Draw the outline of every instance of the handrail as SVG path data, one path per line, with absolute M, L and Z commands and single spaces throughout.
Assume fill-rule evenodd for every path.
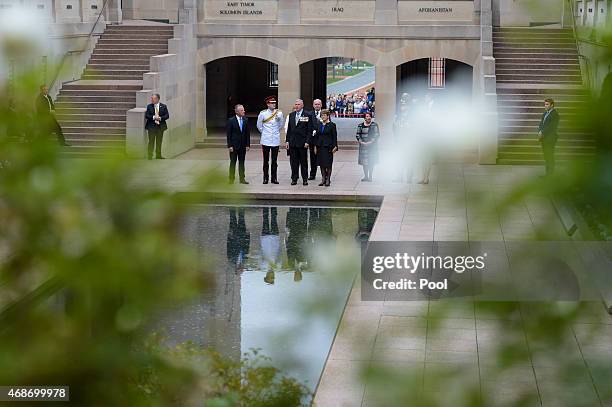
M 570 12 L 572 24 L 572 30 L 576 48 L 578 55 L 579 60 L 584 61 L 584 65 L 585 75 L 582 77 L 585 78 L 585 84 L 587 88 L 591 89 L 591 76 L 590 61 L 588 57 L 581 53 L 580 48 L 580 42 L 578 39 L 578 35 L 576 27 L 575 9 L 573 0 L 567 0 L 570 6 Z M 564 7 L 565 9 L 565 2 Z
M 84 49 L 66 51 L 66 52 L 62 57 L 60 64 L 56 72 L 54 79 L 48 84 L 48 88 L 52 89 L 56 82 L 59 77 L 62 68 L 68 56 L 73 54 L 85 52 L 87 49 L 87 44 L 82 48 Z M 108 1 L 109 0 L 104 0 L 102 7 L 100 11 L 97 16 L 96 20 L 93 25 L 84 43 L 88 44 L 94 32 L 96 27 L 100 21 L 101 16 L 105 11 Z

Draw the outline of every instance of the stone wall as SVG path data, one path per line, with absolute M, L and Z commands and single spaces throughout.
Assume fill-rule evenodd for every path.
M 143 83 L 143 90 L 137 93 L 137 107 L 127 112 L 126 149 L 128 156 L 143 158 L 146 153 L 146 133 L 144 129 L 144 112 L 152 94 L 159 93 L 161 97 L 161 101 L 168 106 L 170 117 L 168 124 L 168 130 L 164 134 L 162 150 L 163 155 L 167 157 L 173 157 L 194 147 L 197 128 L 196 95 L 198 91 L 195 85 L 196 81 L 196 42 L 193 32 L 193 25 L 189 24 L 174 25 L 174 38 L 169 41 L 169 54 L 151 57 L 151 72 L 144 74 Z

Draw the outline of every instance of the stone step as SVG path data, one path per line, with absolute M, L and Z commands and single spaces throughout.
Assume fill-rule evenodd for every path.
M 124 127 L 109 128 L 101 127 L 70 126 L 63 124 L 62 129 L 65 134 L 78 134 L 76 135 L 93 134 L 100 136 L 98 135 L 111 135 L 115 136 L 117 135 L 121 135 L 125 136 L 126 131 L 124 122 Z
M 565 58 L 570 57 L 577 57 L 578 54 L 575 48 L 568 47 L 564 48 L 536 47 L 520 47 L 496 45 L 494 43 L 493 50 L 494 56 L 500 55 L 505 57 L 514 55 L 525 56 L 531 56 L 536 55 L 540 58 L 554 58 L 560 56 Z
M 493 45 L 493 49 L 504 49 L 506 48 L 523 50 L 530 49 L 541 49 L 547 52 L 559 52 L 558 50 L 576 51 L 576 47 L 575 42 L 561 42 L 563 43 L 547 42 L 506 42 L 494 41 Z
M 140 75 L 102 75 L 84 74 L 81 79 L 88 80 L 141 80 L 143 79 L 142 74 Z
M 504 146 L 519 145 L 523 146 L 528 145 L 541 147 L 541 144 L 533 134 L 531 138 L 522 138 L 516 137 L 510 138 L 504 137 L 499 139 L 499 144 Z M 557 146 L 564 146 L 568 147 L 571 146 L 584 147 L 595 148 L 595 144 L 594 140 L 590 139 L 568 139 L 560 138 L 557 142 Z
M 526 111 L 512 111 L 514 112 L 502 111 L 500 108 L 500 119 L 508 120 L 525 119 L 535 119 L 539 120 L 543 114 L 542 110 Z M 563 113 L 561 113 L 561 120 L 568 122 L 575 122 L 579 117 L 578 112 L 574 110 L 575 111 L 570 111 L 564 108 L 558 110 Z
M 534 151 L 535 152 L 527 152 L 523 153 L 519 152 L 498 152 L 498 159 L 523 160 L 536 160 L 543 159 L 543 153 Z M 592 159 L 595 154 L 589 153 L 579 153 L 559 151 L 555 151 L 555 158 L 559 160 L 577 160 Z
M 572 32 L 554 33 L 525 32 L 517 32 L 513 33 L 509 32 L 501 32 L 493 31 L 493 39 L 506 40 L 515 41 L 513 40 L 534 39 L 564 40 L 575 41 L 574 36 Z
M 512 145 L 503 145 L 499 145 L 498 152 L 501 153 L 539 154 L 543 153 L 541 145 L 536 144 Z M 594 154 L 596 151 L 595 146 L 589 146 L 569 145 L 557 143 L 555 150 L 556 153 L 567 154 L 574 154 L 579 155 Z
M 64 128 L 64 134 L 72 140 L 106 140 L 118 142 L 124 142 L 126 137 L 125 132 L 121 133 L 120 132 L 114 133 L 108 132 L 104 133 L 84 132 L 80 132 L 76 131 L 66 132 Z
M 113 63 L 91 63 L 87 64 L 85 69 L 98 70 L 139 70 L 146 71 L 150 70 L 149 63 L 125 63 L 117 61 Z
M 554 73 L 554 71 L 537 73 L 528 73 L 524 71 L 512 71 L 516 73 L 504 73 L 496 72 L 496 74 L 499 78 L 501 76 L 510 78 L 515 77 L 519 79 L 531 78 L 537 80 L 543 79 L 551 81 L 552 80 L 572 80 L 580 82 L 582 78 L 580 74 L 564 73 Z
M 512 133 L 530 134 L 534 135 L 537 134 L 539 122 L 535 123 L 525 123 L 521 124 L 515 123 L 506 123 L 500 121 L 499 126 L 499 134 L 506 136 Z M 578 134 L 582 133 L 588 135 L 589 133 L 586 129 L 575 127 L 560 126 L 559 131 L 559 135 L 563 134 L 564 137 L 571 138 Z
M 137 40 L 142 41 L 153 40 L 170 39 L 174 37 L 174 33 L 170 32 L 142 33 L 136 32 L 129 33 L 127 32 L 106 32 L 100 36 L 100 39 L 108 40 L 112 40 L 116 39 L 121 40 Z
M 141 25 L 110 25 L 106 27 L 105 32 L 126 31 L 157 31 L 155 32 L 162 31 L 172 31 L 174 27 L 173 25 L 149 25 L 145 26 Z
M 149 64 L 150 60 L 150 56 L 146 55 L 136 55 L 114 54 L 108 54 L 103 56 L 96 56 L 94 55 L 90 58 L 89 63 L 94 63 L 99 64 L 109 63 L 114 64 L 118 63 L 127 64 Z
M 498 104 L 498 112 L 503 115 L 541 115 L 544 113 L 543 102 L 541 102 L 536 106 L 527 106 L 520 104 L 516 105 Z M 567 117 L 575 117 L 576 115 L 580 115 L 584 113 L 584 109 L 580 106 L 574 106 L 558 103 L 558 107 L 564 119 Z
M 536 76 L 547 75 L 552 76 L 567 75 L 571 75 L 581 77 L 581 73 L 579 67 L 568 67 L 564 68 L 560 66 L 556 66 L 545 68 L 537 68 L 527 67 L 520 69 L 515 68 L 513 69 L 509 69 L 501 66 L 496 68 L 496 75 L 519 75 L 523 76 L 525 75 L 529 76 L 532 75 Z
M 149 72 L 149 69 L 129 69 L 124 70 L 104 69 L 96 69 L 86 68 L 83 75 L 94 75 L 117 76 L 141 76 L 145 73 Z
M 69 128 L 77 127 L 102 128 L 106 129 L 115 128 L 125 128 L 126 124 L 125 117 L 123 120 L 113 121 L 83 121 L 63 120 L 59 120 L 60 125 L 63 127 L 71 127 Z M 98 118 L 101 120 L 104 118 Z
M 68 110 L 72 111 L 77 110 L 93 110 L 97 111 L 108 110 L 126 111 L 135 107 L 135 103 L 127 102 L 128 103 L 122 102 L 110 101 L 108 102 L 79 102 L 75 103 L 65 102 L 60 102 L 56 103 L 56 109 L 58 112 L 62 110 Z
M 493 27 L 493 32 L 497 33 L 501 32 L 502 33 L 513 33 L 517 32 L 526 33 L 531 33 L 538 34 L 536 33 L 548 34 L 565 33 L 569 33 L 573 35 L 573 30 L 568 28 L 544 28 L 522 27 Z
M 78 81 L 71 83 L 63 85 L 62 90 L 74 89 L 89 90 L 130 90 L 135 91 L 142 90 L 142 84 L 118 83 L 81 83 Z
M 98 41 L 96 45 L 111 44 L 134 45 L 147 44 L 151 45 L 156 44 L 167 44 L 167 40 L 171 38 L 170 36 L 163 36 L 145 37 L 137 38 L 133 36 L 113 37 L 108 37 L 103 35 Z
M 105 50 L 109 49 L 126 50 L 145 50 L 152 53 L 159 52 L 166 53 L 168 48 L 167 44 L 161 43 L 136 43 L 132 44 L 110 43 L 98 43 L 95 48 L 95 51 Z
M 57 117 L 66 117 L 66 115 L 74 115 L 78 116 L 89 115 L 94 115 L 106 117 L 126 117 L 126 112 L 134 107 L 132 107 L 125 109 L 90 109 L 92 108 L 84 109 L 64 108 L 60 109 L 56 109 Z
M 84 112 L 74 113 L 76 112 L 64 113 L 57 113 L 57 118 L 59 122 L 74 121 L 84 122 L 91 121 L 99 120 L 120 121 L 126 121 L 126 113 L 120 114 L 104 114 L 101 112 L 91 110 L 85 113 Z
M 98 147 L 109 147 L 121 149 L 125 148 L 125 139 L 96 139 L 78 138 L 70 137 L 66 136 L 66 140 L 73 146 Z
M 60 94 L 57 102 L 65 103 L 69 105 L 74 105 L 80 102 L 85 102 L 90 103 L 94 102 L 105 103 L 128 104 L 135 106 L 136 102 L 136 98 L 135 94 L 131 97 L 104 96 L 100 95 L 78 96 L 65 96 Z
M 551 64 L 558 65 L 580 65 L 577 55 L 573 57 L 563 58 L 559 57 L 551 58 L 542 58 L 538 56 L 528 55 L 530 56 L 524 57 L 514 56 L 506 58 L 507 57 L 499 57 L 495 58 L 496 65 L 499 64 L 516 64 L 521 66 L 531 64 L 541 64 L 546 66 L 550 66 Z
M 136 90 L 110 89 L 103 90 L 101 89 L 72 89 L 63 89 L 60 91 L 60 95 L 71 96 L 90 96 L 97 95 L 106 96 L 129 97 L 135 97 Z
M 529 38 L 525 38 L 509 39 L 497 37 L 493 36 L 494 45 L 502 46 L 523 47 L 534 47 L 538 48 L 543 47 L 547 48 L 551 47 L 556 48 L 571 48 L 576 46 L 574 38 L 564 39 L 557 39 L 535 38 L 531 37 Z
M 500 127 L 500 132 L 499 138 L 508 138 L 506 139 L 515 138 L 532 138 L 537 136 L 537 128 L 530 127 L 525 130 L 518 130 L 513 127 Z M 593 140 L 593 135 L 588 131 L 582 130 L 560 129 L 558 135 L 559 139 L 576 140 Z
M 509 62 L 496 60 L 496 71 L 503 70 L 505 69 L 514 71 L 523 70 L 538 70 L 571 71 L 575 71 L 580 72 L 580 65 L 577 60 L 571 63 L 562 63 L 546 64 L 530 62 L 527 60 L 523 62 L 518 62 L 513 60 L 507 61 Z
M 575 80 L 561 80 L 547 79 L 549 80 L 543 79 L 521 79 L 501 77 L 497 76 L 497 82 L 500 83 L 526 84 L 566 84 L 570 85 L 575 83 L 577 85 L 582 83 Z
M 153 50 L 145 49 L 122 49 L 114 47 L 112 48 L 105 48 L 101 49 L 96 47 L 93 53 L 93 57 L 101 57 L 105 58 L 109 55 L 121 55 L 125 57 L 132 58 L 130 57 L 139 55 L 144 56 L 151 56 L 167 54 L 167 48 L 160 48 L 157 52 Z
M 520 110 L 529 111 L 538 111 L 543 112 L 543 108 L 544 102 L 542 98 L 535 101 L 507 100 L 503 100 L 498 97 L 498 109 L 503 109 L 506 111 Z M 564 112 L 568 110 L 576 112 L 581 112 L 584 110 L 582 104 L 585 102 L 579 101 L 566 101 L 559 99 L 560 100 L 555 99 L 557 104 Z

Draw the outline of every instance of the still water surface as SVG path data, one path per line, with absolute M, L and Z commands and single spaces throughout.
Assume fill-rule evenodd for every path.
M 163 317 L 162 324 L 172 345 L 189 340 L 201 345 L 213 347 L 227 356 L 235 359 L 252 349 L 258 349 L 286 374 L 295 377 L 314 391 L 319 380 L 355 276 L 359 272 L 360 244 L 368 238 L 377 214 L 376 209 L 299 206 L 193 206 L 183 226 L 183 237 L 198 250 L 204 260 L 215 259 L 215 287 L 192 303 L 179 305 Z

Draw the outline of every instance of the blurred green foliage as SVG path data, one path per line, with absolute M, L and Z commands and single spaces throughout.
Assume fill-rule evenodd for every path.
M 257 355 L 238 362 L 226 360 L 213 351 L 186 344 L 167 350 L 155 335 L 151 336 L 151 323 L 160 311 L 198 296 L 213 284 L 211 265 L 203 262 L 179 237 L 179 226 L 186 206 L 179 199 L 156 187 L 139 187 L 133 182 L 134 174 L 141 170 L 135 162 L 116 157 L 85 160 L 63 158 L 56 141 L 36 136 L 36 121 L 32 114 L 34 97 L 38 94 L 38 72 L 32 71 L 15 81 L 14 98 L 2 108 L 9 118 L 0 128 L 0 367 L 0 383 L 8 385 L 69 385 L 72 404 L 81 406 L 196 405 L 227 406 L 239 405 L 284 406 L 300 405 L 308 393 L 303 386 L 283 376 Z M 223 177 L 208 172 L 201 180 L 203 188 L 212 187 Z

